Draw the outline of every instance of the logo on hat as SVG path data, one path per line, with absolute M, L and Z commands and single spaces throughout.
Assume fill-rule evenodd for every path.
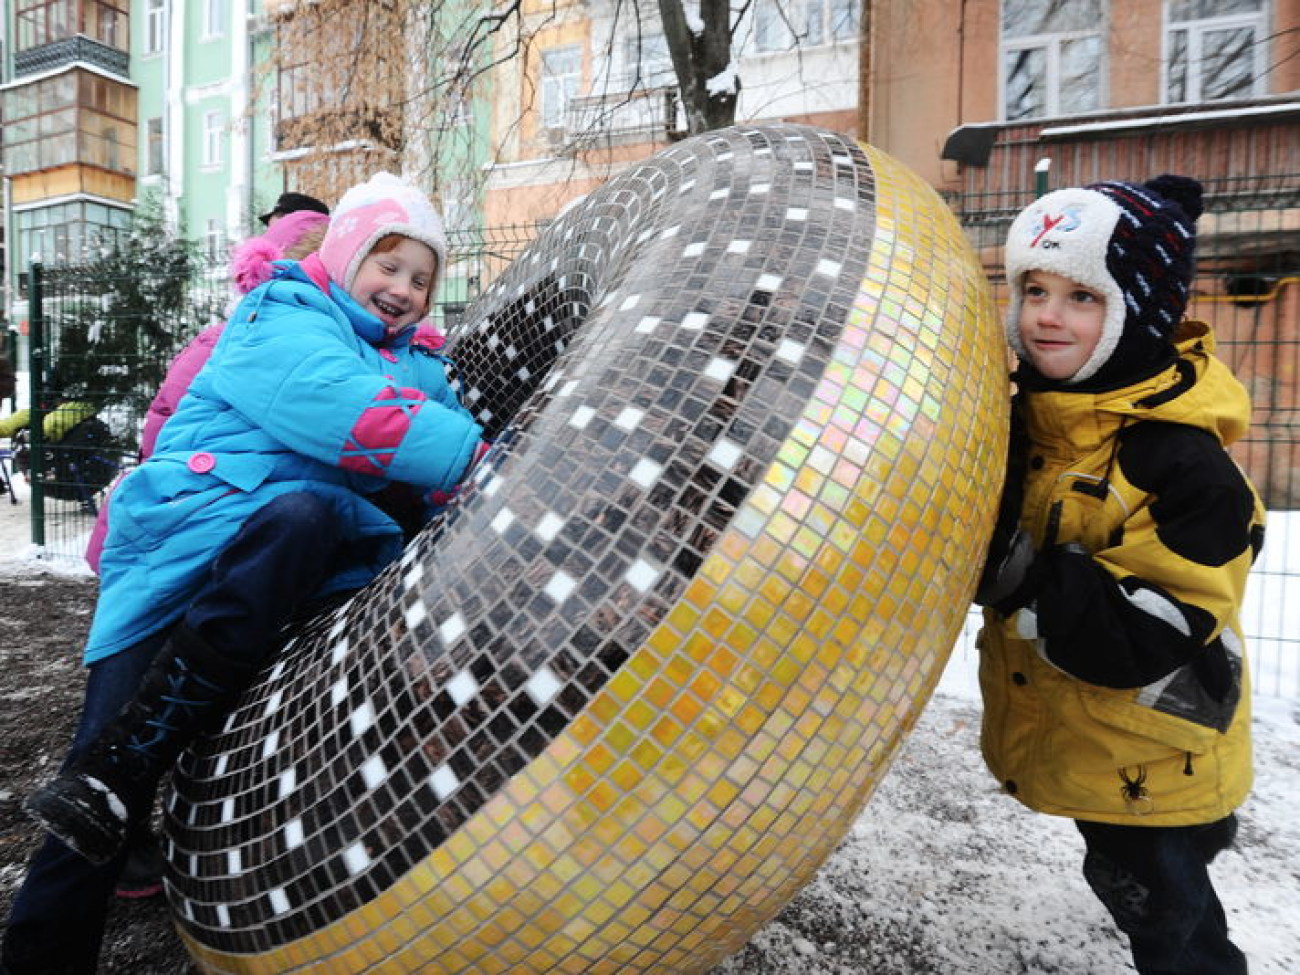
M 1039 214 L 1030 229 L 1033 235 L 1029 244 L 1031 248 L 1039 245 L 1047 234 L 1053 231 L 1068 233 L 1078 228 L 1081 223 L 1078 207 L 1066 207 L 1059 215 L 1044 212 Z M 1045 247 L 1057 246 L 1049 243 Z

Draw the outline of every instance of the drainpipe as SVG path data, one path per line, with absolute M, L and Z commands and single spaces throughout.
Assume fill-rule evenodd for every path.
M 3 230 L 5 246 L 5 263 L 3 283 L 3 314 L 6 327 L 12 328 L 14 319 L 13 294 L 13 283 L 15 244 L 12 221 L 12 190 L 11 185 L 12 177 L 5 175 L 3 179 Z M 15 353 L 13 359 L 16 368 L 19 362 Z
M 166 19 L 165 68 L 166 101 L 163 126 L 167 160 L 167 192 L 165 198 L 165 216 L 177 234 L 188 235 L 181 204 L 185 192 L 184 151 L 185 132 L 184 117 L 184 15 L 186 3 L 167 3 L 164 7 Z
M 232 164 L 231 183 L 228 189 L 225 223 L 240 239 L 248 234 L 243 220 L 251 209 L 252 135 L 253 114 L 249 109 L 249 79 L 251 56 L 247 11 L 240 9 L 241 4 L 232 4 L 235 11 L 231 31 L 230 115 L 232 126 L 230 157 Z
M 859 37 L 859 70 L 857 136 L 860 141 L 871 144 L 871 120 L 873 81 L 873 40 L 874 34 L 872 22 L 873 8 L 872 0 L 862 0 Z

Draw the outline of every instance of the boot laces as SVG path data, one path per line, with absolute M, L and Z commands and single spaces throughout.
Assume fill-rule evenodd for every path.
M 155 748 L 167 740 L 169 736 L 179 732 L 210 708 L 219 700 L 224 689 L 221 685 L 206 679 L 195 672 L 182 657 L 176 656 L 172 662 L 178 672 L 167 676 L 165 689 L 158 695 L 165 707 L 144 719 L 142 730 L 129 736 L 124 743 L 125 748 L 141 757 L 151 757 Z

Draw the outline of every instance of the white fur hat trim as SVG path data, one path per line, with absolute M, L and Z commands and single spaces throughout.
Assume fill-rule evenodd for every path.
M 1124 294 L 1105 266 L 1109 243 L 1123 212 L 1118 204 L 1101 193 L 1083 188 L 1068 188 L 1046 194 L 1018 214 L 1008 232 L 1005 263 L 1009 296 L 1006 329 L 1009 344 L 1022 359 L 1028 359 L 1021 337 L 1019 323 L 1022 304 L 1023 276 L 1033 270 L 1056 273 L 1104 296 L 1106 304 L 1102 333 L 1092 355 L 1066 383 L 1080 383 L 1095 374 L 1113 354 L 1122 334 L 1126 313 Z

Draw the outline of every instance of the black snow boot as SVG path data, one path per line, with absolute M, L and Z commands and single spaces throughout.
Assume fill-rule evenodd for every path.
M 170 636 L 149 668 L 133 700 L 108 724 L 82 755 L 52 781 L 36 790 L 26 801 L 26 811 L 51 834 L 95 864 L 107 863 L 119 852 L 130 832 L 140 826 L 150 813 L 160 779 L 169 771 L 182 750 L 197 736 L 221 719 L 258 669 L 220 654 L 182 625 Z

